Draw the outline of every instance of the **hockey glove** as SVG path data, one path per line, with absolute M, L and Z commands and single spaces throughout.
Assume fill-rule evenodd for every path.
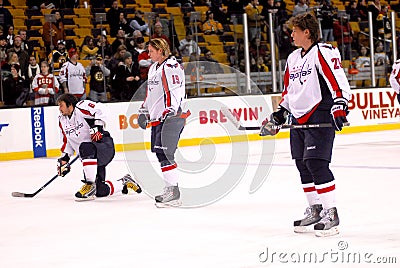
M 70 167 L 69 162 L 70 158 L 69 158 L 68 154 L 65 154 L 65 155 L 57 160 L 57 167 L 58 175 L 63 177 L 70 172 Z
M 142 107 L 143 108 L 139 108 L 138 113 L 138 124 L 140 128 L 145 129 L 146 129 L 148 123 L 150 118 L 148 110 Z
M 260 130 L 260 136 L 264 136 L 268 135 L 272 136 L 276 135 L 279 131 L 281 127 L 286 121 L 288 113 L 286 109 L 281 106 L 279 106 L 278 110 L 270 115 L 270 120 L 266 119 L 263 121 L 262 126 Z
M 101 126 L 94 126 L 94 127 L 90 129 L 90 133 L 92 142 L 96 142 L 100 141 L 103 137 L 103 127 Z
M 346 117 L 348 108 L 346 99 L 341 98 L 336 98 L 334 101 L 334 103 L 331 109 L 331 116 L 332 114 L 334 125 L 335 123 L 335 128 L 337 131 L 341 131 L 343 127 L 344 124 L 348 122 Z
M 168 117 L 176 115 L 175 114 L 175 113 L 172 108 L 166 108 L 163 112 L 161 117 L 160 120 L 161 122 L 165 121 Z

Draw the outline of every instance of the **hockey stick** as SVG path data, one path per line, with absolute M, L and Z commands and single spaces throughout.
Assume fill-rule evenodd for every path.
M 330 123 L 309 124 L 297 125 L 286 124 L 278 126 L 270 124 L 267 123 L 262 126 L 255 126 L 248 127 L 242 126 L 240 122 L 237 119 L 227 107 L 223 106 L 222 108 L 221 106 L 221 112 L 226 116 L 228 120 L 234 124 L 237 128 L 239 130 L 257 130 L 261 131 L 260 136 L 264 136 L 268 135 L 263 130 L 267 125 L 269 129 L 272 129 L 277 130 L 282 129 L 300 129 L 317 128 L 332 127 L 334 126 Z M 351 124 L 347 122 L 348 123 L 344 123 L 344 126 L 348 126 Z
M 35 196 L 36 195 L 46 187 L 53 181 L 58 177 L 58 174 L 57 174 L 40 188 L 35 192 L 30 194 L 29 193 L 13 192 L 12 191 L 12 196 L 15 197 L 26 197 L 30 198 Z M 72 161 L 68 163 L 68 166 L 72 165 L 79 157 L 79 155 L 72 160 Z

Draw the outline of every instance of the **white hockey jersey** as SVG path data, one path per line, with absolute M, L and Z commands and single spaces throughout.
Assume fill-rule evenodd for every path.
M 392 67 L 392 71 L 390 75 L 389 81 L 391 86 L 395 91 L 398 94 L 400 94 L 400 60 L 396 60 L 398 61 L 395 61 Z
M 303 49 L 299 48 L 290 54 L 287 60 L 284 78 L 284 88 L 280 105 L 289 111 L 297 119 L 300 124 L 305 124 L 311 115 L 317 108 L 329 110 L 334 98 L 342 98 L 346 101 L 350 100 L 351 96 L 350 86 L 341 64 L 341 57 L 338 49 L 329 44 L 321 43 L 317 43 L 311 47 L 305 55 L 301 54 Z
M 68 61 L 62 65 L 61 70 L 59 75 L 60 81 L 60 83 L 67 82 L 67 86 L 70 93 L 75 95 L 84 94 L 85 92 L 85 88 L 84 86 L 87 81 L 86 74 L 86 72 L 82 64 L 78 62 L 74 64 L 69 61 Z
M 61 131 L 63 144 L 62 144 L 61 151 L 71 156 L 75 152 L 79 153 L 79 147 L 82 142 L 91 142 L 90 127 L 88 121 L 100 120 L 105 123 L 106 118 L 109 113 L 107 106 L 101 103 L 97 103 L 89 100 L 83 100 L 78 102 L 71 116 L 72 117 L 60 115 L 59 118 L 59 126 Z
M 148 74 L 147 91 L 145 100 L 142 106 L 148 110 L 150 115 L 150 120 L 156 120 L 162 117 L 163 112 L 166 108 L 170 108 L 177 113 L 185 96 L 185 76 L 183 67 L 178 63 L 174 57 L 170 57 L 158 66 L 158 63 L 153 63 L 150 67 Z

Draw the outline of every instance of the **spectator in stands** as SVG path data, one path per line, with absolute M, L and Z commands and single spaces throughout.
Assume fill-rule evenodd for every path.
M 362 45 L 361 44 L 359 51 L 359 55 L 356 60 L 355 62 L 356 66 L 356 68 L 360 70 L 362 68 L 369 68 L 370 66 L 370 57 L 369 53 L 368 48 Z
M 124 64 L 119 65 L 117 71 L 116 79 L 119 86 L 118 89 L 120 90 L 119 95 L 120 93 L 120 100 L 125 101 L 130 101 L 137 90 L 139 85 L 140 76 L 138 64 L 132 61 L 132 55 L 130 52 L 126 52 L 123 57 L 124 61 Z
M 220 74 L 224 73 L 222 68 L 217 60 L 215 60 L 212 56 L 213 54 L 211 50 L 205 49 L 204 54 L 204 61 L 208 63 L 204 64 L 204 74 Z
M 320 18 L 322 33 L 322 38 L 323 42 L 330 42 L 334 41 L 333 26 L 334 22 L 335 10 L 331 4 L 326 0 L 323 0 L 322 2 L 321 11 L 320 9 L 321 16 L 318 16 L 319 20 Z
M 58 76 L 60 70 L 62 66 L 69 58 L 68 52 L 66 50 L 66 44 L 64 40 L 59 40 L 57 43 L 57 49 L 52 51 L 49 55 L 48 57 L 48 61 L 51 67 L 51 65 L 53 65 L 54 75 Z
M 147 48 L 148 46 L 149 45 L 144 42 L 144 38 L 143 41 L 143 43 L 138 43 L 138 45 L 140 45 L 144 43 L 144 47 L 145 47 L 144 51 L 139 54 L 138 56 L 138 60 L 140 76 L 140 84 L 141 84 L 147 80 L 148 73 L 150 65 L 153 63 L 149 56 Z M 142 41 L 141 40 L 138 39 L 138 42 Z
M 279 53 L 279 58 L 283 60 L 287 60 L 288 55 L 296 49 L 296 47 L 293 42 L 293 40 L 291 36 L 292 32 L 289 28 L 289 26 L 287 22 L 282 25 L 282 31 L 278 32 L 278 36 L 277 40 Z
M 257 72 L 269 72 L 269 69 L 267 65 L 265 64 L 264 59 L 262 56 L 258 56 L 257 60 L 255 61 L 257 62 L 256 69 L 257 67 Z
M 12 25 L 7 25 L 6 28 L 6 33 L 7 43 L 8 47 L 12 47 L 13 45 L 15 35 L 14 34 L 14 26 Z
M 31 55 L 29 58 L 28 73 L 27 79 L 30 85 L 30 88 L 32 92 L 32 82 L 35 76 L 40 73 L 40 67 L 36 60 L 35 56 Z
M 359 12 L 361 17 L 361 21 L 368 21 L 368 11 L 367 0 L 358 0 L 357 7 L 357 8 Z
M 11 76 L 6 78 L 3 82 L 3 87 L 4 91 L 3 92 L 4 104 L 11 107 L 20 107 L 24 105 L 29 96 L 29 89 L 25 80 L 19 75 L 20 67 L 18 63 L 13 63 L 10 67 Z
M 97 43 L 97 47 L 99 48 L 99 53 L 103 53 L 102 50 L 104 50 L 104 61 L 105 63 L 111 58 L 112 54 L 111 46 L 108 41 L 106 35 L 101 35 Z
M 261 40 L 259 37 L 255 37 L 250 43 L 249 51 L 250 53 L 253 57 L 255 60 L 259 56 L 263 57 L 264 60 L 267 61 L 269 60 L 269 56 L 270 54 L 269 50 L 265 44 L 261 44 Z
M 131 36 L 133 32 L 133 30 L 130 26 L 126 17 L 126 13 L 121 10 L 119 14 L 119 22 L 118 29 L 123 29 L 125 33 L 126 36 Z
M 259 5 L 259 1 L 257 0 L 250 0 L 249 5 L 245 6 L 244 10 L 247 15 L 248 19 L 249 31 L 249 40 L 251 40 L 255 38 L 256 37 L 260 37 L 261 35 L 261 29 L 264 24 L 264 21 L 265 17 L 261 15 L 262 13 L 263 6 Z
M 113 52 L 114 54 L 117 50 L 119 46 L 123 45 L 130 48 L 130 44 L 127 41 L 126 36 L 125 38 L 125 33 L 123 29 L 119 29 L 117 33 L 116 38 L 111 45 L 112 54 Z
M 59 10 L 52 10 L 51 14 L 55 14 L 56 22 L 45 22 L 43 25 L 43 30 L 42 35 L 44 43 L 46 48 L 46 52 L 50 53 L 54 48 L 50 45 L 55 46 L 59 40 L 65 40 L 66 34 L 65 35 L 64 25 L 62 19 L 61 14 Z
M 390 52 L 391 48 L 391 43 L 392 33 L 391 22 L 388 15 L 388 8 L 390 8 L 386 5 L 382 5 L 381 11 L 377 18 L 378 38 L 379 36 L 380 40 L 384 40 L 384 44 L 385 52 Z
M 388 56 L 387 55 L 384 50 L 384 46 L 382 42 L 380 41 L 379 41 L 375 44 L 375 48 L 374 61 L 375 66 L 380 66 L 384 65 L 388 66 L 390 65 L 390 61 Z
M 2 69 L 9 72 L 11 71 L 11 66 L 14 64 L 18 64 L 19 66 L 19 61 L 18 54 L 14 52 L 7 52 L 6 54 L 7 56 L 5 62 L 2 67 Z M 20 68 L 19 69 L 20 71 Z
M 9 25 L 13 25 L 13 17 L 9 10 L 3 6 L 3 0 L 0 0 L 0 15 L 4 15 L 4 21 L 0 24 L 4 29 Z
M 169 27 L 169 20 L 165 18 L 161 18 L 157 13 L 155 14 L 154 25 L 155 25 L 159 22 L 161 25 L 162 32 L 160 33 L 168 37 L 170 36 Z
M 68 51 L 69 59 L 61 68 L 59 80 L 63 87 L 65 93 L 71 93 L 80 100 L 86 99 L 86 90 L 85 86 L 87 81 L 86 72 L 82 64 L 78 61 L 79 55 L 76 49 L 72 48 Z
M 295 15 L 306 13 L 308 9 L 308 5 L 307 5 L 305 0 L 298 0 L 297 4 L 294 7 L 292 14 L 292 16 L 297 16 Z
M 144 35 L 148 36 L 150 35 L 150 31 L 149 26 L 143 19 L 144 12 L 140 10 L 136 10 L 135 15 L 135 16 L 130 23 L 130 27 L 134 30 L 138 30 Z
M 89 99 L 96 102 L 100 101 L 105 103 L 107 100 L 107 94 L 106 79 L 110 74 L 110 70 L 104 65 L 102 55 L 97 55 L 96 59 L 91 61 L 91 62 L 86 68 L 86 76 L 91 77 L 89 85 L 90 86 Z
M 351 1 L 350 1 L 348 6 L 346 6 L 346 11 L 350 18 L 349 21 L 353 22 L 357 22 L 361 21 L 361 16 L 360 12 L 357 7 L 357 1 L 353 0 Z
M 86 36 L 84 39 L 81 50 L 80 58 L 84 60 L 88 60 L 95 59 L 98 53 L 99 48 L 96 46 L 95 46 L 93 37 L 89 36 Z
M 164 35 L 163 32 L 163 27 L 161 23 L 162 22 L 156 22 L 154 26 L 154 33 L 151 37 L 151 39 L 157 38 L 161 38 L 165 40 L 169 44 L 170 50 L 171 48 L 171 42 L 168 36 Z
M 116 77 L 118 66 L 124 64 L 124 62 L 123 58 L 125 54 L 127 51 L 127 47 L 124 45 L 120 45 L 117 50 L 111 58 L 109 62 L 107 67 L 109 68 L 111 73 L 110 76 L 110 81 L 111 91 L 110 89 L 111 96 L 111 100 L 115 101 L 116 100 L 120 100 L 120 95 L 118 89 L 119 86 Z
M 33 47 L 27 38 L 27 34 L 26 30 L 19 30 L 18 33 L 22 40 L 21 48 L 29 53 L 28 54 L 28 55 L 32 55 L 33 51 Z
M 197 43 L 193 40 L 193 36 L 190 30 L 189 29 L 186 33 L 186 38 L 180 41 L 179 50 L 181 57 L 190 56 L 193 52 L 198 53 L 199 56 L 201 53 L 200 49 Z
M 373 29 L 374 36 L 378 36 L 378 25 L 377 18 L 382 8 L 380 2 L 380 0 L 376 0 L 368 2 L 368 11 L 372 13 L 372 17 Z
M 111 37 L 115 37 L 117 34 L 119 28 L 120 14 L 120 13 L 124 11 L 118 6 L 118 1 L 116 0 L 112 2 L 112 4 L 111 8 L 107 11 L 106 15 L 107 23 L 109 24 L 110 28 L 110 35 Z
M 3 67 L 6 62 L 7 58 L 7 40 L 5 35 L 0 35 L 0 60 L 1 68 L 4 69 L 4 67 Z
M 345 17 L 341 17 L 336 21 L 335 22 L 333 28 L 335 40 L 337 41 L 338 46 L 339 50 L 341 53 L 342 59 L 347 60 L 353 59 L 352 58 L 351 52 L 351 47 L 353 40 L 353 32 L 347 16 L 343 16 Z
M 203 33 L 206 34 L 219 34 L 219 35 L 224 33 L 224 30 L 222 24 L 217 21 L 214 20 L 214 13 L 211 12 L 213 11 L 207 11 L 206 14 L 206 20 L 203 24 Z
M 18 35 L 14 37 L 14 39 L 13 46 L 7 50 L 8 54 L 10 52 L 14 52 L 18 55 L 20 67 L 21 69 L 21 77 L 23 77 L 25 79 L 27 76 L 27 72 L 29 61 L 29 53 L 22 49 L 21 45 L 22 43 L 22 38 Z
M 55 97 L 59 90 L 59 85 L 58 80 L 54 77 L 52 73 L 49 72 L 49 63 L 46 61 L 41 61 L 40 66 L 41 72 L 35 75 L 33 79 L 32 85 L 32 89 L 35 94 L 35 105 L 55 105 Z

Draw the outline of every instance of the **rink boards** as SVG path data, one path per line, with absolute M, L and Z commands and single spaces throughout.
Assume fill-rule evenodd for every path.
M 181 137 L 180 146 L 188 146 L 212 143 L 221 143 L 260 139 L 256 131 L 239 131 L 224 115 L 221 111 L 221 107 L 227 106 L 241 122 L 245 126 L 259 126 L 262 122 L 278 104 L 280 99 L 280 94 L 258 96 L 236 96 L 188 99 L 183 105 L 184 110 L 188 109 L 191 113 Z M 58 122 L 59 111 L 57 106 L 49 107 L 35 107 L 12 109 L 0 109 L 0 161 L 18 159 L 22 159 L 47 156 L 52 157 L 60 155 L 61 136 L 59 131 Z M 350 113 L 348 117 L 351 126 L 346 128 L 342 133 L 347 133 L 396 129 L 400 128 L 400 107 L 397 101 L 395 92 L 391 88 L 353 89 L 353 96 L 349 104 Z M 123 102 L 119 103 L 107 103 L 110 113 L 106 128 L 113 136 L 117 151 L 145 149 L 149 148 L 150 130 L 143 131 L 137 124 L 137 110 L 142 102 Z M 275 138 L 288 138 L 288 131 L 282 130 Z

